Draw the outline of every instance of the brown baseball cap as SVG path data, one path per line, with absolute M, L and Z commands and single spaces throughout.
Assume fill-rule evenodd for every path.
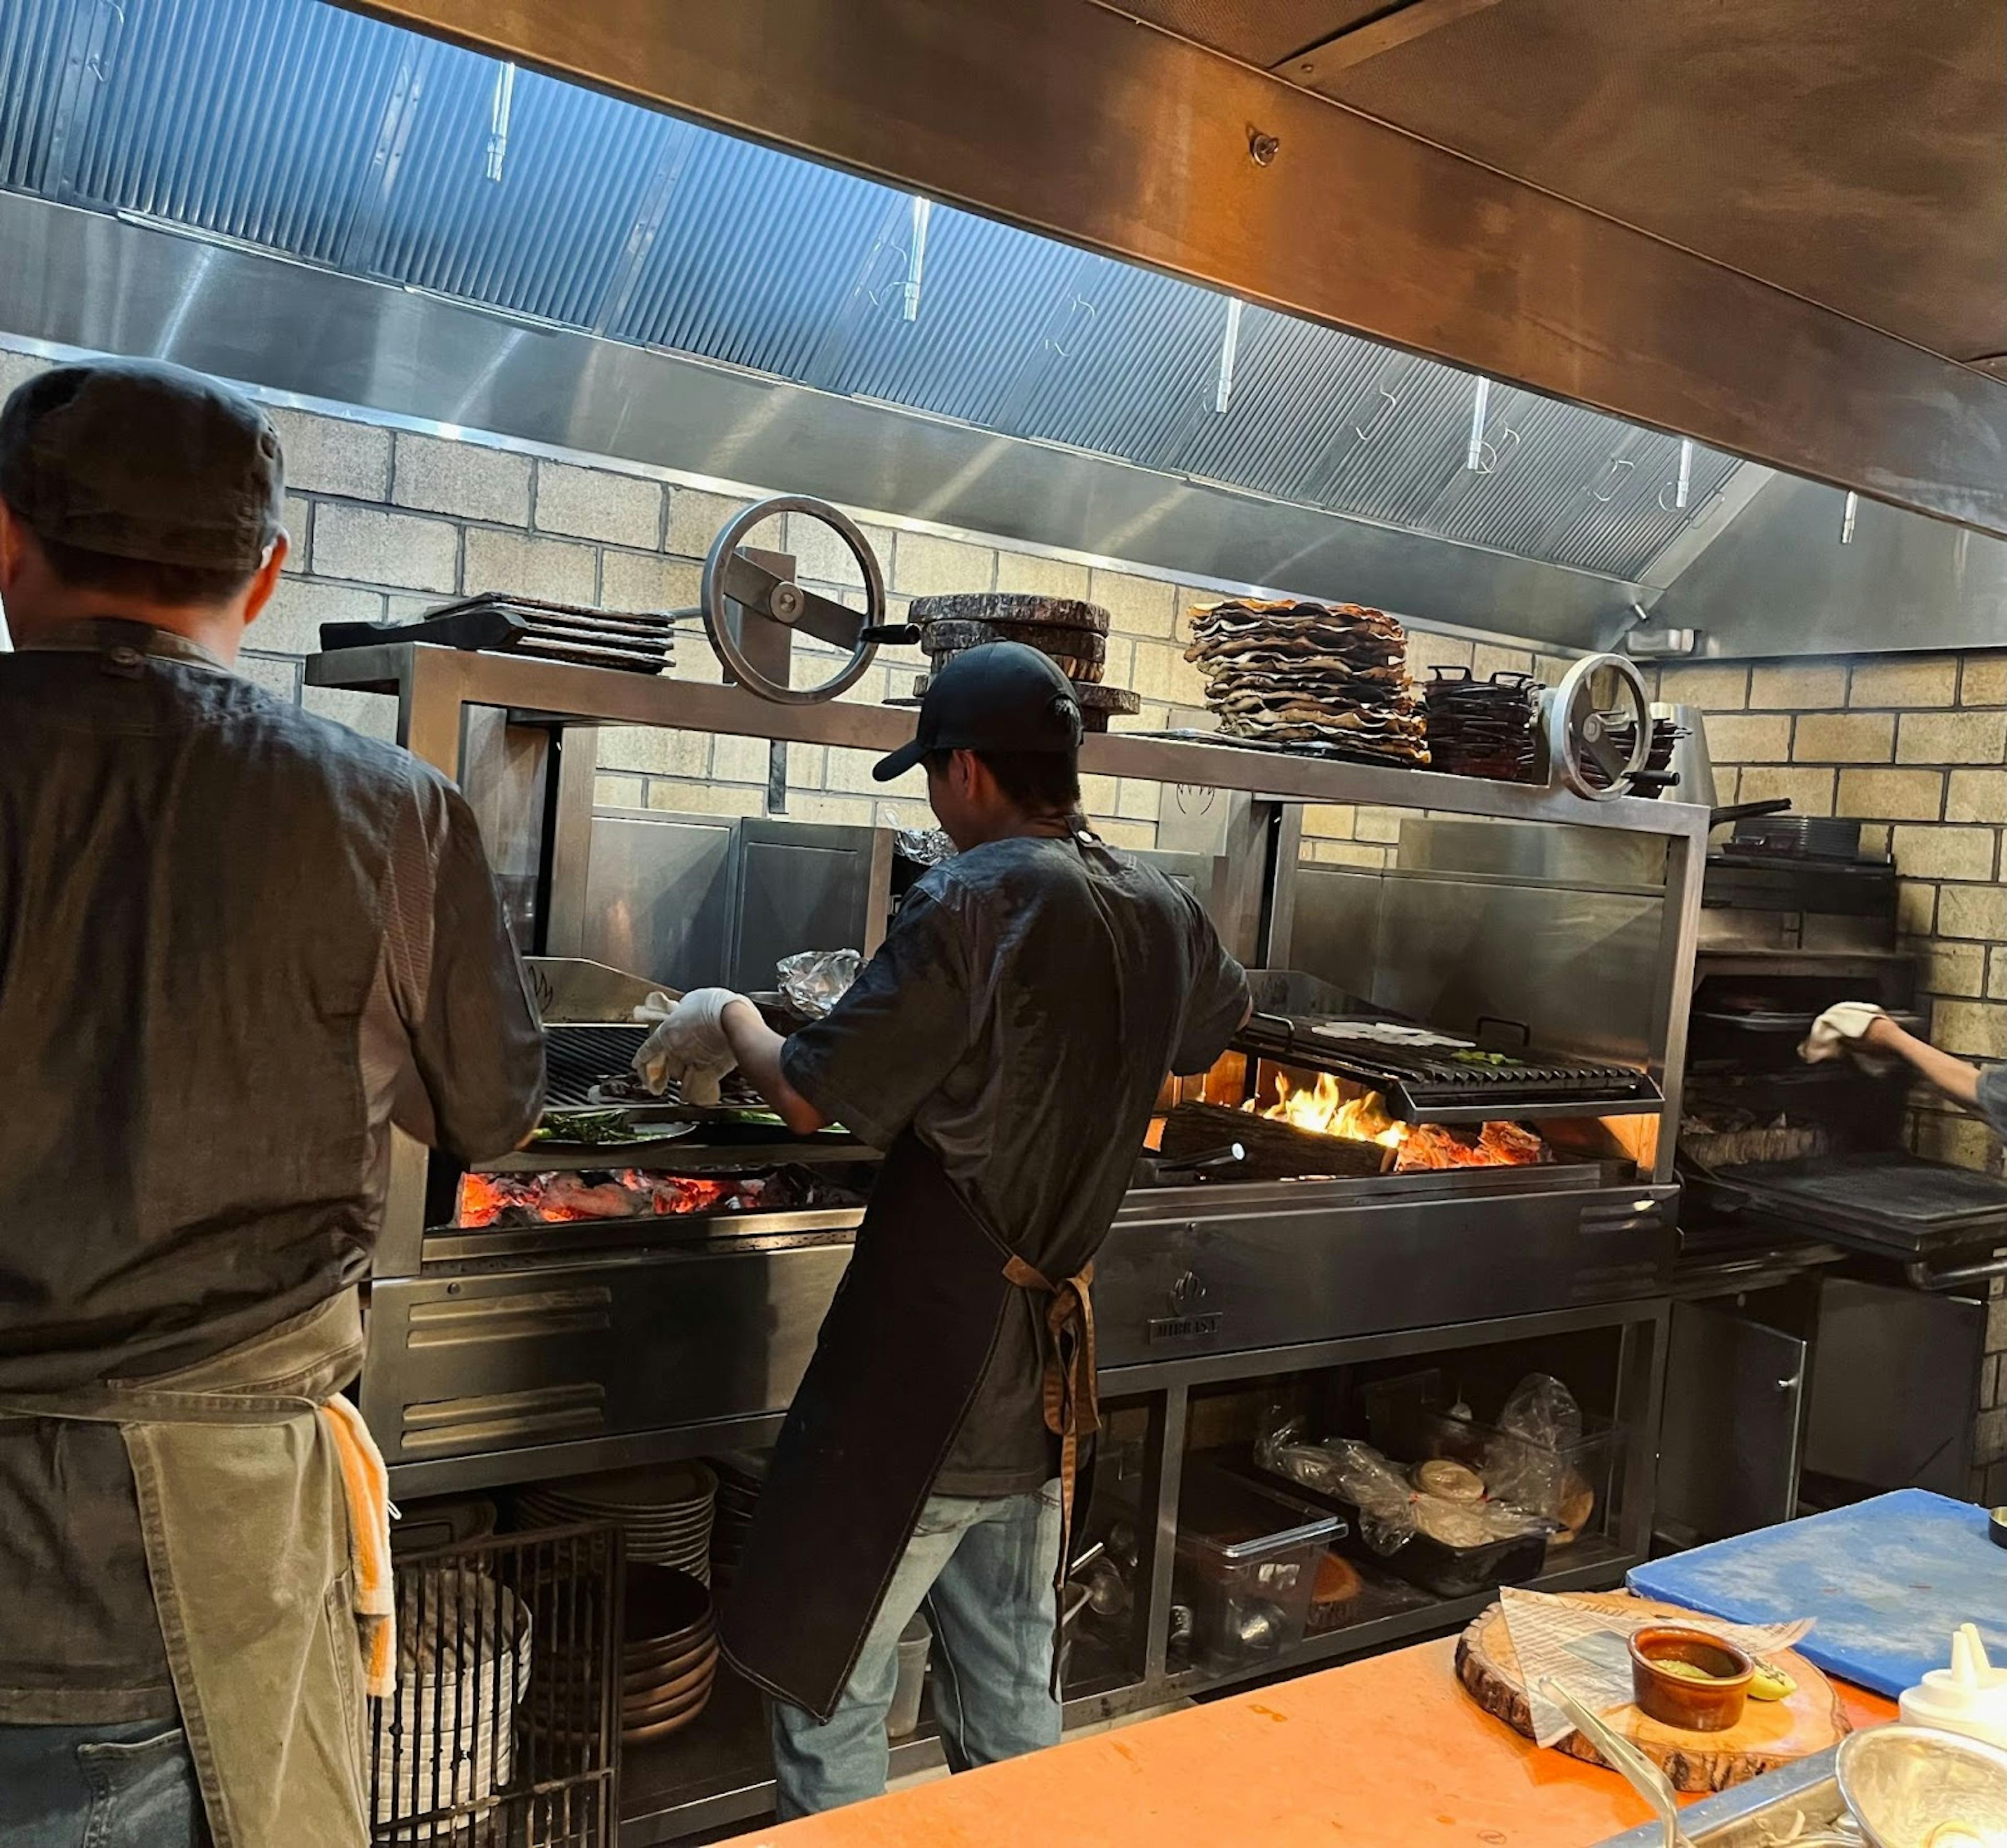
M 277 433 L 263 412 L 247 398 L 206 376 L 159 361 L 110 359 L 55 366 L 28 380 L 0 406 L 0 497 L 39 537 L 90 551 L 164 564 L 223 571 L 255 571 L 281 526 L 284 468 Z

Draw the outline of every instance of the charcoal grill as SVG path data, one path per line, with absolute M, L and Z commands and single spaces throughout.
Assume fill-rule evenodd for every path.
M 1483 1052 L 1475 1041 L 1442 1034 L 1432 1036 L 1441 1044 L 1425 1048 L 1401 1046 L 1365 1038 L 1348 1041 L 1332 1033 L 1348 1022 L 1257 1013 L 1233 1042 L 1237 1050 L 1350 1080 L 1381 1093 L 1389 1114 L 1407 1122 L 1452 1124 L 1657 1110 L 1662 1095 L 1646 1075 L 1627 1066 L 1587 1062 L 1542 1054 L 1509 1055 Z
M 651 1030 L 647 1026 L 625 1024 L 583 1025 L 554 1025 L 545 1028 L 546 1106 L 552 1108 L 584 1108 L 592 1104 L 591 1088 L 608 1076 L 631 1069 L 633 1060 Z

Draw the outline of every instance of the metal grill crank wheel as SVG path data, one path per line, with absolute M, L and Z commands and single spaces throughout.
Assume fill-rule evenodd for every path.
M 836 507 L 812 496 L 778 496 L 754 503 L 725 525 L 714 539 L 703 571 L 701 614 L 711 645 L 733 680 L 764 698 L 781 704 L 809 704 L 833 699 L 858 680 L 875 656 L 887 607 L 884 579 L 874 553 L 857 525 Z M 845 542 L 863 574 L 866 608 L 861 613 L 777 575 L 737 549 L 747 534 L 767 518 L 792 513 L 804 514 L 831 527 Z M 742 644 L 739 617 L 728 605 L 735 602 L 752 618 L 763 618 L 850 652 L 850 658 L 831 679 L 817 686 L 798 689 L 776 681 L 755 664 Z
M 1608 800 L 1630 793 L 1631 779 L 1649 761 L 1653 731 L 1649 695 L 1635 666 L 1625 657 L 1600 652 L 1575 662 L 1557 687 L 1543 695 L 1542 718 L 1551 780 L 1588 800 Z M 1619 749 L 1610 719 L 1613 707 L 1628 704 L 1634 734 L 1628 754 Z M 1600 785 L 1590 772 L 1592 766 L 1607 780 Z

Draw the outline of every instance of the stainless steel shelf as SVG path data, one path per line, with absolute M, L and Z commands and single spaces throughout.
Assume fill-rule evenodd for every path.
M 316 655 L 305 663 L 309 684 L 398 695 L 408 747 L 443 768 L 457 765 L 458 708 L 462 703 L 501 708 L 524 723 L 639 725 L 888 751 L 910 739 L 914 720 L 909 710 L 836 701 L 792 706 L 769 702 L 742 688 L 418 644 L 397 644 Z M 1562 791 L 1391 766 L 1338 761 L 1130 733 L 1092 734 L 1083 741 L 1080 768 L 1088 774 L 1254 792 L 1279 800 L 1439 810 L 1463 814 L 1582 823 L 1688 839 L 1704 852 L 1709 811 L 1695 805 L 1631 797 L 1593 803 Z M 427 715 L 452 713 L 453 737 L 431 734 Z

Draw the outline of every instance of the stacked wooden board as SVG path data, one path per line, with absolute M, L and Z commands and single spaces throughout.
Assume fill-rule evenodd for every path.
M 1140 699 L 1132 691 L 1104 684 L 1110 613 L 1102 607 L 1078 599 L 1009 592 L 980 592 L 915 598 L 908 607 L 908 618 L 919 629 L 919 645 L 936 672 L 957 653 L 991 642 L 1007 640 L 1034 648 L 1053 659 L 1074 685 L 1086 730 L 1104 731 L 1111 715 L 1132 715 L 1140 709 Z M 922 674 L 914 680 L 912 700 L 922 698 L 931 675 Z

